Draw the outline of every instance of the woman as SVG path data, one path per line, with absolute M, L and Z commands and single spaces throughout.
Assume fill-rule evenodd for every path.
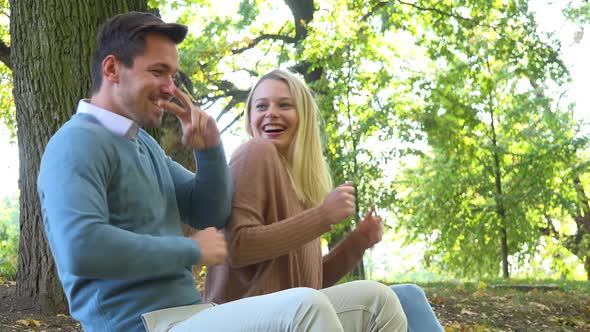
M 381 240 L 383 229 L 381 217 L 375 216 L 373 206 L 354 231 L 326 256 L 321 255 L 320 236 L 330 230 L 331 226 L 354 214 L 355 195 L 352 183 L 346 183 L 333 189 L 328 167 L 322 153 L 318 123 L 319 111 L 311 93 L 302 81 L 286 71 L 274 70 L 262 77 L 251 91 L 247 101 L 246 130 L 252 138 L 236 150 L 230 163 L 235 190 L 231 218 L 225 229 L 229 247 L 228 258 L 224 265 L 208 268 L 205 287 L 205 300 L 220 303 L 245 297 L 269 293 L 293 287 L 309 287 L 323 290 L 330 295 L 338 287 L 350 288 L 337 290 L 338 298 L 332 302 L 344 302 L 352 306 L 365 299 L 353 298 L 365 292 L 365 287 L 387 288 L 377 283 L 365 281 L 361 284 L 331 287 L 340 279 L 362 258 L 364 251 Z M 394 288 L 402 302 L 410 329 L 430 331 L 442 330 L 421 289 L 414 285 L 402 285 Z

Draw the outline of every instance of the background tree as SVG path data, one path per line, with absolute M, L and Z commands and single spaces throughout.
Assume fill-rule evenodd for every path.
M 6 52 L 10 51 L 10 61 L 4 61 L 12 70 L 14 88 L 13 93 L 16 106 L 17 135 L 19 146 L 20 172 L 20 221 L 19 260 L 17 276 L 17 295 L 26 298 L 46 312 L 63 312 L 67 310 L 65 299 L 44 234 L 42 219 L 36 188 L 36 182 L 41 156 L 50 137 L 75 111 L 78 100 L 90 95 L 90 74 L 89 61 L 93 48 L 97 29 L 100 24 L 113 15 L 131 10 L 147 11 L 146 0 L 72 2 L 62 0 L 26 1 L 10 1 L 10 49 L 4 41 L 1 59 L 6 60 Z
M 519 265 L 550 230 L 545 215 L 553 219 L 559 245 L 566 246 L 568 236 L 575 235 L 575 216 L 583 216 L 583 199 L 556 179 L 567 174 L 568 181 L 575 181 L 577 173 L 583 188 L 588 192 L 586 147 L 572 122 L 570 111 L 550 96 L 549 87 L 568 83 L 567 71 L 559 59 L 559 45 L 553 38 L 538 33 L 526 1 L 495 2 L 370 0 L 292 1 L 237 0 L 233 1 L 187 0 L 182 2 L 151 0 L 148 5 L 190 26 L 190 35 L 180 46 L 182 74 L 176 79 L 204 108 L 215 115 L 226 137 L 244 130 L 237 124 L 243 115 L 243 103 L 255 79 L 272 68 L 281 67 L 297 71 L 316 93 L 324 120 L 325 148 L 336 184 L 352 179 L 358 187 L 359 214 L 373 201 L 389 216 L 387 223 L 428 244 L 426 260 L 447 270 L 464 267 L 458 274 L 495 274 L 502 261 L 504 275 L 508 276 L 510 259 Z M 75 3 L 51 0 L 38 4 L 28 1 L 11 1 L 10 36 L 0 23 L 0 91 L 14 82 L 14 97 L 0 92 L 2 117 L 9 126 L 17 122 L 21 164 L 21 253 L 18 278 L 19 295 L 30 297 L 43 308 L 59 308 L 64 302 L 42 232 L 35 186 L 39 159 L 49 137 L 74 112 L 76 100 L 89 95 L 89 59 L 97 26 L 112 14 L 132 10 L 147 10 L 146 1 L 110 1 L 98 3 Z M 168 116 L 164 130 L 155 133 L 169 154 L 183 162 L 175 119 Z M 354 225 L 350 219 L 325 238 L 331 247 Z M 565 216 L 572 215 L 570 231 L 564 233 Z M 5 0 L 0 0 L 0 17 L 7 16 Z M 186 166 L 193 161 L 190 156 L 183 161 Z M 9 110 L 16 100 L 16 113 Z M 408 165 L 395 163 L 401 157 Z M 483 259 L 475 261 L 473 251 Z
M 427 31 L 446 31 L 453 34 L 446 39 L 433 38 L 431 33 L 422 34 L 421 39 L 432 59 L 441 63 L 431 75 L 418 75 L 414 80 L 425 103 L 424 110 L 409 115 L 408 120 L 419 122 L 428 146 L 420 152 L 417 165 L 399 179 L 404 183 L 403 208 L 403 228 L 430 245 L 425 255 L 427 262 L 463 275 L 495 276 L 500 262 L 504 279 L 509 277 L 509 257 L 520 263 L 536 251 L 539 240 L 539 213 L 552 202 L 549 184 L 562 171 L 557 167 L 573 158 L 574 128 L 571 110 L 563 110 L 543 93 L 548 81 L 563 85 L 569 78 L 567 70 L 558 56 L 559 45 L 543 42 L 536 33 L 534 20 L 523 3 L 511 2 L 501 8 L 488 3 L 489 8 L 471 8 L 469 17 L 454 15 L 443 21 L 443 15 L 426 18 Z

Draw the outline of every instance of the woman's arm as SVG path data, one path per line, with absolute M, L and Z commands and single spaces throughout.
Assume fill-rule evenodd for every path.
M 270 143 L 262 140 L 252 139 L 237 150 L 230 163 L 230 172 L 234 180 L 234 195 L 232 207 L 232 214 L 226 227 L 229 249 L 228 257 L 231 266 L 237 268 L 265 261 L 278 257 L 298 248 L 320 236 L 330 230 L 330 223 L 327 221 L 322 207 L 311 208 L 282 220 L 271 220 L 270 211 L 274 213 L 288 208 L 282 204 L 300 204 L 297 202 L 285 201 L 285 197 L 296 200 L 290 180 L 283 171 L 285 166 L 275 147 Z

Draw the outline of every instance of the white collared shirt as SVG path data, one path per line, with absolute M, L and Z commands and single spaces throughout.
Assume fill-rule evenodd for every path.
M 89 99 L 84 99 L 79 101 L 77 113 L 82 113 L 89 114 L 96 118 L 100 124 L 113 133 L 120 136 L 126 137 L 131 140 L 136 140 L 139 132 L 139 126 L 133 121 L 123 116 L 91 104 Z

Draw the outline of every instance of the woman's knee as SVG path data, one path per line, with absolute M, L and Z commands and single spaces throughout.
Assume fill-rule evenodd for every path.
M 390 287 L 378 282 L 369 280 L 360 280 L 356 281 L 352 281 L 350 285 L 359 290 L 360 294 L 367 297 L 372 298 L 387 297 L 392 295 L 392 293 L 395 298 L 395 294 Z
M 358 295 L 365 299 L 367 301 L 374 303 L 382 310 L 386 310 L 391 312 L 398 311 L 404 312 L 403 311 L 399 298 L 396 294 L 390 287 L 378 282 L 367 280 L 362 280 L 358 281 L 354 281 L 354 287 L 358 289 Z
M 299 287 L 300 288 L 295 288 L 284 291 L 290 293 L 290 297 L 295 301 L 303 305 L 308 305 L 308 306 L 321 309 L 322 308 L 327 308 L 333 310 L 331 303 L 326 295 L 319 291 L 311 288 Z
M 414 284 L 399 284 L 395 285 L 392 285 L 391 288 L 403 302 L 403 299 L 420 299 L 418 298 L 426 299 L 426 294 L 422 288 Z
M 395 292 L 390 287 L 380 283 L 372 281 L 366 281 L 361 285 L 368 291 L 368 295 L 373 297 L 378 304 L 377 316 L 377 320 L 381 322 L 390 329 L 396 331 L 406 331 L 407 327 L 407 319 L 400 300 Z

